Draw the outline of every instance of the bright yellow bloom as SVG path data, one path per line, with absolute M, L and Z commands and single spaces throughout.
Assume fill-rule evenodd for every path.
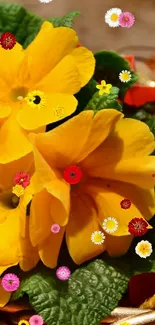
M 104 94 L 104 93 L 109 94 L 110 94 L 110 90 L 112 87 L 112 85 L 110 84 L 106 84 L 105 80 L 102 80 L 101 83 L 101 85 L 97 85 L 96 88 L 99 89 L 99 94 L 100 96 Z
M 5 164 L 20 158 L 24 156 L 32 151 L 32 145 L 28 138 L 28 134 L 33 131 L 35 133 L 44 132 L 46 125 L 59 120 L 73 113 L 77 106 L 77 100 L 73 95 L 79 91 L 89 80 L 93 74 L 95 65 L 95 61 L 92 52 L 82 46 L 77 48 L 78 39 L 74 29 L 63 27 L 54 28 L 52 24 L 48 22 L 44 22 L 39 33 L 25 51 L 18 42 L 11 51 L 0 47 L 0 117 L 1 121 L 0 128 L 0 163 Z M 61 107 L 61 114 L 56 110 Z
M 135 217 L 149 220 L 155 212 L 154 197 L 154 185 L 155 181 L 152 175 L 155 171 L 155 157 L 149 155 L 155 148 L 154 138 L 147 125 L 139 121 L 130 119 L 123 119 L 121 113 L 112 109 L 107 109 L 99 112 L 94 116 L 92 111 L 85 111 L 50 132 L 31 136 L 34 147 L 34 154 L 36 167 L 35 184 L 35 194 L 32 202 L 30 220 L 30 236 L 33 246 L 38 245 L 40 257 L 44 264 L 55 268 L 64 233 L 66 230 L 66 239 L 70 255 L 77 264 L 81 263 L 94 257 L 106 250 L 113 256 L 118 256 L 127 252 L 133 238 L 128 231 L 128 223 Z M 81 169 L 83 176 L 81 182 L 75 185 L 71 185 L 64 180 L 64 170 L 71 165 L 76 165 Z M 99 245 L 95 245 L 91 239 L 91 235 L 96 231 L 103 231 L 106 239 Z M 51 226 L 54 222 L 61 226 L 60 232 L 56 235 L 51 232 Z M 121 203 L 125 198 L 130 200 L 131 204 L 129 209 L 122 208 Z M 115 222 L 115 229 L 110 229 L 107 221 L 111 217 Z

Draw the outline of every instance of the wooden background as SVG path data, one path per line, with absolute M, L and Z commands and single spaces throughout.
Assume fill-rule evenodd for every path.
M 24 5 L 29 10 L 44 17 L 47 17 L 57 15 L 63 15 L 71 10 L 78 10 L 81 12 L 81 16 L 76 19 L 75 27 L 82 43 L 93 50 L 106 49 L 117 49 L 128 46 L 155 46 L 155 0 L 105 0 L 54 0 L 48 4 L 43 4 L 38 1 L 40 0 L 9 0 L 9 2 L 20 3 Z M 135 15 L 136 21 L 134 26 L 130 29 L 118 28 L 111 28 L 105 24 L 104 19 L 105 12 L 112 7 L 119 7 L 124 11 L 130 11 Z

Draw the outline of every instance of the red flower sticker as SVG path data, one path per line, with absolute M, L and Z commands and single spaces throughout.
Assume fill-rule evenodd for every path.
M 0 43 L 3 48 L 7 50 L 8 49 L 10 50 L 15 46 L 16 42 L 16 38 L 13 34 L 9 32 L 7 32 L 3 33 L 0 37 Z
M 147 228 L 148 226 L 147 222 L 143 219 L 141 218 L 134 218 L 129 222 L 128 227 L 129 233 L 134 236 L 141 236 L 146 234 L 148 230 Z
M 128 199 L 123 199 L 120 203 L 122 209 L 126 209 L 130 208 L 131 204 L 131 201 Z
M 18 172 L 14 178 L 14 184 L 17 185 L 17 184 L 23 186 L 21 187 L 26 188 L 30 183 L 30 178 L 29 174 L 28 174 L 24 172 L 19 172 L 19 174 Z
M 76 165 L 72 165 L 68 167 L 64 170 L 64 178 L 66 181 L 67 182 L 70 184 L 76 184 L 80 182 L 82 177 L 82 173 L 81 169 L 77 166 Z

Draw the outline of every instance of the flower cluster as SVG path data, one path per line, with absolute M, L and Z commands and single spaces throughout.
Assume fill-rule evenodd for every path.
M 12 36 L 1 37 L 0 55 L 5 63 L 0 72 L 1 76 L 0 81 L 1 90 L 0 97 L 1 108 L 0 113 L 1 122 L 0 127 L 0 177 L 1 181 L 0 204 L 0 274 L 17 264 L 24 271 L 31 270 L 41 260 L 46 267 L 56 268 L 61 245 L 65 235 L 69 253 L 76 264 L 80 264 L 97 256 L 106 250 L 110 256 L 119 256 L 125 254 L 128 250 L 134 237 L 143 235 L 153 227 L 148 224 L 155 211 L 154 194 L 155 174 L 155 157 L 149 155 L 155 150 L 155 143 L 154 138 L 147 125 L 139 121 L 125 118 L 123 114 L 113 108 L 101 110 L 94 114 L 93 110 L 85 110 L 52 130 L 45 133 L 48 124 L 58 121 L 74 113 L 78 104 L 77 100 L 74 95 L 85 86 L 94 74 L 95 62 L 92 52 L 82 46 L 78 46 L 78 37 L 73 29 L 62 27 L 54 28 L 51 23 L 45 22 L 35 39 L 25 50 L 16 42 L 13 47 L 6 48 L 13 40 Z M 5 304 L 13 291 L 19 286 L 20 280 L 15 274 L 9 273 L 2 277 L 0 290 L 6 291 L 5 300 L 0 304 Z M 151 243 L 142 240 L 135 248 L 135 253 L 144 258 L 152 253 Z M 70 269 L 66 266 L 60 266 L 56 271 L 56 275 L 60 281 L 68 280 L 71 274 Z M 100 96 L 110 94 L 111 85 L 102 80 L 101 85 L 97 86 Z M 35 321 L 42 325 L 42 319 L 36 315 L 28 322 L 33 325 Z M 127 80 L 126 71 L 122 71 L 121 79 Z
M 108 10 L 105 15 L 105 22 L 111 27 L 119 27 L 119 26 L 124 28 L 128 28 L 132 27 L 135 21 L 135 19 L 132 13 L 128 12 L 121 12 L 123 11 L 119 8 L 113 8 L 109 10 Z

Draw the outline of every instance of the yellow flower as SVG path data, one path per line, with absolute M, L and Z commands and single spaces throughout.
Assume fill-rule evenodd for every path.
M 9 52 L 0 46 L 0 117 L 1 121 L 0 128 L 0 163 L 5 164 L 18 159 L 24 156 L 32 151 L 32 145 L 29 139 L 28 134 L 33 131 L 35 133 L 44 132 L 47 124 L 57 121 L 73 113 L 77 106 L 77 101 L 74 95 L 87 83 L 94 73 L 95 61 L 92 52 L 83 47 L 76 47 L 78 43 L 78 39 L 74 29 L 63 27 L 54 28 L 52 24 L 48 22 L 44 22 L 39 33 L 31 44 L 24 51 L 21 45 L 17 43 Z M 61 106 L 63 114 L 55 114 L 55 110 Z
M 94 257 L 107 250 L 110 255 L 117 256 L 124 254 L 128 250 L 133 238 L 129 233 L 128 224 L 136 216 L 148 220 L 153 216 L 155 211 L 154 194 L 154 186 L 155 180 L 152 176 L 155 171 L 155 157 L 149 155 L 155 148 L 154 137 L 147 125 L 139 121 L 125 118 L 118 111 L 111 109 L 105 109 L 94 115 L 92 111 L 84 111 L 57 128 L 45 134 L 31 135 L 31 140 L 34 146 L 34 153 L 36 172 L 34 179 L 34 188 L 35 194 L 32 202 L 30 220 L 30 236 L 33 246 L 38 245 L 39 255 L 44 264 L 50 267 L 55 267 L 63 237 L 66 231 L 66 239 L 69 252 L 74 261 L 79 264 Z M 95 245 L 91 238 L 92 233 L 103 231 L 106 239 L 100 241 L 100 245 Z M 55 236 L 50 230 L 53 223 L 61 226 L 60 232 Z M 69 167 L 73 170 L 69 176 L 72 182 L 77 173 L 76 182 L 71 186 L 67 180 Z M 124 199 L 128 199 L 125 205 Z
M 120 323 L 120 325 L 130 325 L 130 323 L 128 322 L 124 322 Z
M 12 193 L 16 195 L 18 197 L 22 196 L 24 193 L 24 189 L 22 185 L 19 185 L 17 184 L 13 187 L 12 192 Z
M 104 94 L 104 93 L 109 94 L 110 94 L 110 90 L 112 87 L 112 85 L 110 84 L 106 84 L 106 83 L 103 79 L 101 82 L 101 85 L 97 85 L 96 88 L 99 89 L 99 94 L 100 96 Z

